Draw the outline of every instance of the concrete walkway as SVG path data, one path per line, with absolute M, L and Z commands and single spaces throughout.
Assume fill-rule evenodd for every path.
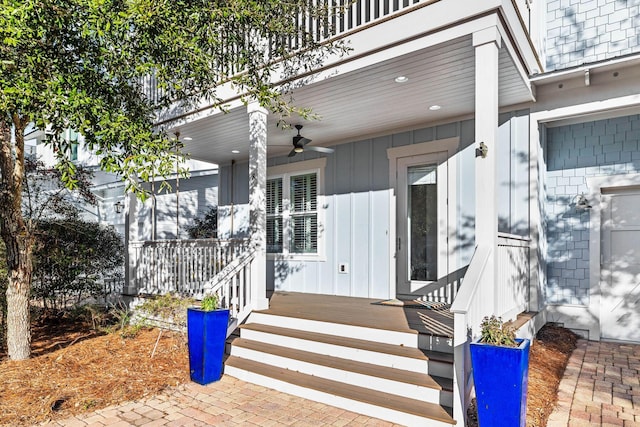
M 558 403 L 548 422 L 547 427 L 584 426 L 640 426 L 640 345 L 588 341 L 580 340 L 570 359 L 559 388 Z
M 152 427 L 161 426 L 264 426 L 377 426 L 393 427 L 392 423 L 368 417 L 247 383 L 225 375 L 220 381 L 206 386 L 190 383 L 183 386 L 173 388 L 161 394 L 148 399 L 108 408 L 44 425 L 74 427 L 78 426 L 113 427 L 138 426 Z

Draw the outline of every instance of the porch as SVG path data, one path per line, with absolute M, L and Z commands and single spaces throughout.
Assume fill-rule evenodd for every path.
M 446 285 L 432 288 L 429 294 L 419 298 L 403 300 L 256 290 L 251 278 L 255 264 L 255 252 L 247 240 L 228 241 L 222 240 L 136 242 L 131 274 L 140 293 L 155 294 L 173 292 L 199 297 L 207 293 L 219 293 L 224 305 L 231 309 L 232 319 L 228 329 L 232 341 L 226 366 L 226 374 L 282 391 L 381 418 L 409 424 L 445 425 L 462 420 L 471 390 L 468 344 L 471 332 L 488 312 L 487 305 L 494 301 L 493 312 L 510 319 L 527 310 L 529 298 L 528 242 L 518 239 L 501 237 L 496 252 L 499 267 L 496 287 L 480 279 L 490 250 L 484 247 L 476 251 L 468 268 L 456 273 L 456 280 L 445 280 Z M 255 309 L 254 300 L 263 296 L 269 299 L 268 309 Z

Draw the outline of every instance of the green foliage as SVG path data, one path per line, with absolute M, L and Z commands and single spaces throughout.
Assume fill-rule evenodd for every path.
M 317 27 L 328 33 L 332 29 L 331 15 L 341 8 L 332 6 L 313 6 L 306 0 L 278 1 L 237 0 L 230 2 L 195 2 L 184 0 L 5 0 L 0 11 L 0 37 L 3 41 L 0 51 L 0 109 L 3 119 L 21 122 L 15 132 L 22 132 L 27 123 L 34 123 L 38 129 L 49 129 L 49 143 L 56 149 L 62 178 L 69 187 L 75 187 L 77 168 L 69 159 L 71 144 L 59 136 L 70 127 L 84 136 L 86 145 L 100 156 L 102 169 L 122 174 L 131 190 L 144 191 L 137 179 L 148 181 L 155 175 L 166 177 L 173 171 L 181 144 L 159 127 L 154 127 L 156 109 L 178 102 L 183 110 L 206 99 L 210 105 L 225 108 L 219 93 L 220 87 L 232 85 L 245 101 L 256 100 L 284 120 L 294 112 L 307 118 L 311 114 L 308 108 L 294 106 L 285 86 L 272 84 L 274 75 L 287 82 L 293 76 L 318 68 L 329 54 L 342 54 L 349 50 L 344 42 L 318 43 L 306 25 L 299 25 L 298 14 L 303 13 L 317 20 Z M 151 75 L 158 90 L 152 97 L 145 94 L 145 83 Z
M 110 227 L 101 226 L 97 223 L 84 221 L 76 218 L 50 219 L 38 221 L 36 233 L 37 240 L 34 256 L 34 268 L 32 296 L 42 301 L 43 306 L 51 308 L 61 308 L 71 304 L 79 304 L 85 297 L 101 295 L 103 290 L 100 277 L 122 275 L 124 261 L 124 247 L 121 237 Z
M 181 144 L 160 125 L 156 113 L 159 109 L 171 107 L 173 111 L 186 111 L 205 102 L 212 108 L 226 109 L 219 90 L 234 90 L 245 103 L 254 100 L 284 121 L 294 112 L 305 119 L 311 115 L 309 108 L 295 106 L 287 86 L 297 84 L 296 77 L 318 69 L 327 55 L 342 54 L 348 50 L 344 41 L 334 43 L 314 41 L 313 29 L 299 23 L 301 13 L 306 21 L 317 17 L 316 27 L 329 36 L 332 30 L 332 22 L 341 7 L 315 6 L 306 0 L 244 0 L 224 1 L 151 0 L 3 0 L 0 9 L 0 181 L 0 231 L 8 249 L 7 260 L 10 271 L 20 271 L 21 277 L 28 277 L 33 237 L 21 212 L 24 174 L 24 135 L 29 123 L 48 134 L 47 142 L 57 154 L 59 177 L 68 189 L 80 186 L 79 169 L 70 159 L 72 143 L 61 136 L 69 128 L 83 135 L 86 147 L 98 155 L 102 170 L 119 174 L 126 181 L 126 190 L 135 192 L 143 199 L 148 196 L 143 183 L 174 173 L 177 162 L 183 157 Z M 28 334 L 28 322 L 16 322 L 11 332 L 15 346 L 10 345 L 11 358 L 27 358 L 29 347 L 16 338 Z M 10 308 L 15 319 L 28 319 L 28 305 L 16 302 Z M 12 288 L 25 294 L 29 291 L 30 283 L 11 282 Z M 159 89 L 153 93 L 148 90 L 148 85 Z M 47 284 L 46 271 L 41 282 Z
M 196 239 L 217 238 L 217 207 L 212 207 L 205 213 L 204 217 L 196 218 L 193 224 L 187 227 L 187 233 L 191 239 Z
M 191 306 L 195 303 L 195 299 L 183 297 L 175 294 L 168 294 L 148 298 L 140 305 L 136 309 L 137 316 L 138 320 L 136 324 L 141 325 L 150 324 L 161 327 L 176 328 L 179 330 L 186 328 L 187 324 L 187 308 Z
M 164 295 L 148 298 L 141 305 L 137 307 L 137 310 L 150 314 L 150 315 L 165 318 L 174 318 L 183 314 L 186 310 L 186 308 L 193 305 L 195 301 L 194 299 L 181 297 L 175 294 L 169 293 Z
M 500 318 L 493 315 L 489 317 L 484 317 L 481 323 L 481 335 L 480 342 L 497 345 L 511 347 L 516 347 L 518 346 L 515 340 L 515 330 L 514 328 L 503 323 L 501 318 Z
M 212 294 L 214 295 L 207 295 L 202 299 L 200 308 L 204 311 L 211 311 L 215 310 L 219 308 L 219 298 L 217 294 Z

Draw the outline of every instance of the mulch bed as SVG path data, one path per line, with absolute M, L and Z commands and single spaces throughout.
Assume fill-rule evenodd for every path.
M 49 420 L 59 419 L 155 394 L 170 386 L 189 381 L 188 354 L 185 337 L 181 334 L 153 329 L 143 329 L 127 335 L 119 331 L 103 335 L 93 332 L 85 325 L 71 325 L 67 328 L 59 326 L 46 334 L 47 327 L 34 328 L 33 339 L 34 357 L 26 361 L 16 362 L 5 359 L 0 362 L 0 424 L 6 426 L 31 425 Z
M 538 333 L 530 349 L 526 423 L 527 427 L 545 427 L 548 419 L 556 404 L 558 387 L 561 380 L 570 356 L 577 344 L 578 336 L 569 330 L 561 327 L 546 324 Z M 475 398 L 468 411 L 468 427 L 478 427 Z

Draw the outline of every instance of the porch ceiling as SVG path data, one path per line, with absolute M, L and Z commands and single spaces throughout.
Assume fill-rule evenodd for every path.
M 424 126 L 470 115 L 474 113 L 475 59 L 471 36 L 466 36 L 373 64 L 358 70 L 332 76 L 308 84 L 294 91 L 295 105 L 311 107 L 321 120 L 303 122 L 297 118 L 291 118 L 291 124 L 303 123 L 302 135 L 313 140 L 312 145 L 327 146 Z M 192 158 L 223 164 L 235 159 L 239 161 L 248 158 L 249 127 L 246 107 L 239 107 L 226 114 L 217 114 L 179 126 L 181 137 L 193 138 L 185 144 Z M 531 101 L 531 95 L 507 49 L 503 46 L 500 52 L 499 103 L 501 107 Z M 295 133 L 293 129 L 283 130 L 277 127 L 277 117 L 270 115 L 268 121 L 268 157 L 287 154 L 291 148 L 291 138 Z M 397 83 L 393 80 L 400 74 L 409 78 L 406 83 Z M 428 108 L 436 104 L 443 107 L 435 112 Z

